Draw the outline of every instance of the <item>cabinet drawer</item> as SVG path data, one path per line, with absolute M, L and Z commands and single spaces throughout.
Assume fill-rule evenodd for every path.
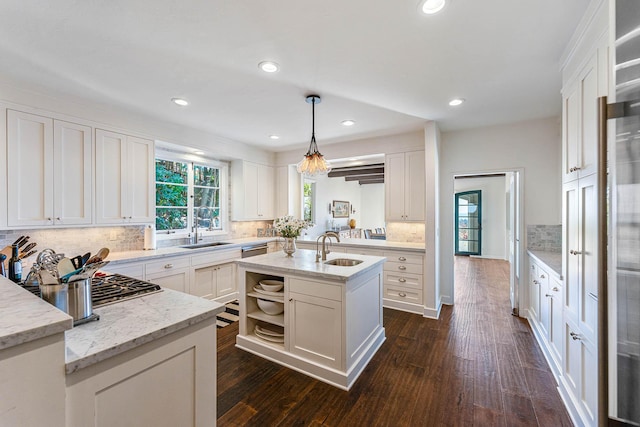
M 423 268 L 422 264 L 408 264 L 405 262 L 387 261 L 384 265 L 384 272 L 408 273 L 422 275 L 423 273 Z
M 172 257 L 170 258 L 165 258 L 161 260 L 146 263 L 145 266 L 146 274 L 151 275 L 157 273 L 166 272 L 178 269 L 190 267 L 190 261 L 189 257 Z
M 385 251 L 383 256 L 387 257 L 387 261 L 421 265 L 423 264 L 423 256 L 419 254 L 411 253 L 406 253 L 394 251 Z
M 384 298 L 398 301 L 407 302 L 418 304 L 422 304 L 422 290 L 418 290 L 399 286 L 393 286 L 384 284 Z
M 380 257 L 384 256 L 384 252 L 381 250 L 372 249 L 366 248 L 347 248 L 347 253 L 364 255 L 375 256 L 380 256 Z
M 115 265 L 109 264 L 100 270 L 106 273 L 112 273 L 119 274 L 130 277 L 138 279 L 143 280 L 145 279 L 144 268 L 144 263 L 135 263 L 117 264 Z
M 288 283 L 289 287 L 289 292 L 294 292 L 307 295 L 320 297 L 337 301 L 342 301 L 342 286 L 338 285 L 327 284 L 326 282 L 318 282 L 306 279 L 291 278 Z
M 241 259 L 241 253 L 240 249 L 234 249 L 230 250 L 214 250 L 203 253 L 198 254 L 191 257 L 191 266 L 198 266 L 211 265 L 215 264 L 228 262 L 237 259 Z
M 423 290 L 423 276 L 415 274 L 408 273 L 404 273 L 388 272 L 384 271 L 384 285 L 399 286 L 407 288 Z

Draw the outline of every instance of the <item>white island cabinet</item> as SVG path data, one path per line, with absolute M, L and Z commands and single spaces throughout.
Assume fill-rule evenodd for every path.
M 355 266 L 337 266 L 315 261 L 315 251 L 297 250 L 291 258 L 279 252 L 238 260 L 238 283 L 240 294 L 240 328 L 235 346 L 348 391 L 385 340 L 382 311 L 383 265 L 385 258 L 352 254 L 331 254 L 328 259 L 345 258 L 363 261 Z M 263 279 L 281 280 L 285 285 L 279 294 L 271 295 L 256 292 L 255 289 Z M 267 314 L 258 308 L 258 298 L 284 304 L 284 312 L 276 315 Z M 279 332 L 284 336 L 279 339 L 263 339 L 255 333 L 256 327 Z

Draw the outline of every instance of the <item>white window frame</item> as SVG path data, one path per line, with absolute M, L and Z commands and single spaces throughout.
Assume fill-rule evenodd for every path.
M 229 180 L 229 164 L 226 162 L 202 157 L 184 153 L 179 153 L 161 150 L 156 149 L 154 164 L 156 159 L 187 163 L 188 165 L 188 171 L 187 180 L 188 184 L 187 203 L 187 223 L 191 225 L 184 230 L 156 230 L 157 240 L 182 239 L 191 237 L 194 223 L 194 185 L 193 180 L 194 176 L 193 167 L 194 164 L 202 166 L 219 168 L 220 172 L 220 225 L 221 229 L 210 231 L 203 227 L 199 227 L 198 232 L 199 237 L 229 235 L 229 231 L 230 217 L 228 196 Z

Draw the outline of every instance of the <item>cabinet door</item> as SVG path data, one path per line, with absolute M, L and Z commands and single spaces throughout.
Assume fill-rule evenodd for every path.
M 550 280 L 550 288 L 548 293 L 552 295 L 549 299 L 550 308 L 549 312 L 550 316 L 549 343 L 553 354 L 557 361 L 561 363 L 564 354 L 563 347 L 563 322 L 562 315 L 563 311 L 562 294 L 562 285 L 555 279 Z
M 405 154 L 405 188 L 404 203 L 405 207 L 404 220 L 413 221 L 424 221 L 425 217 L 425 199 L 426 195 L 425 180 L 425 151 L 417 151 L 411 152 Z
M 126 215 L 129 221 L 135 223 L 149 223 L 154 222 L 155 214 L 155 176 L 154 143 L 149 140 L 128 136 L 127 139 L 127 172 L 126 176 L 127 192 Z
M 581 395 L 580 391 L 582 378 L 582 370 L 583 366 L 581 356 L 581 344 L 579 340 L 578 331 L 573 322 L 565 316 L 563 324 L 564 328 L 565 352 L 565 357 L 563 361 L 563 375 L 571 393 L 577 397 Z M 595 371 L 591 374 L 596 376 Z
M 54 125 L 54 221 L 56 225 L 67 225 L 88 224 L 92 222 L 92 146 L 91 127 L 55 120 Z
M 7 135 L 7 142 L 8 226 L 36 226 L 49 225 L 53 223 L 53 203 L 54 167 L 53 120 L 41 116 L 8 110 Z
M 405 214 L 405 204 L 404 200 L 405 194 L 405 157 L 403 153 L 385 155 L 385 183 L 386 221 L 403 221 Z
M 537 323 L 539 322 L 540 302 L 540 288 L 538 280 L 537 265 L 530 262 L 531 265 L 529 279 L 529 314 L 532 319 Z
M 216 296 L 220 297 L 221 296 L 227 295 L 236 291 L 235 270 L 234 264 L 231 263 L 227 264 L 220 265 L 216 267 Z
M 288 201 L 289 197 L 288 170 L 288 166 L 283 166 L 277 168 L 275 172 L 275 179 L 276 183 L 275 184 L 276 192 L 275 196 L 276 201 L 275 214 L 276 217 L 280 217 L 285 216 L 290 214 L 289 209 L 289 205 Z
M 216 266 L 210 266 L 208 267 L 194 269 L 193 281 L 190 285 L 189 293 L 193 295 L 209 299 L 216 297 Z
M 539 323 L 543 336 L 548 340 L 550 328 L 550 318 L 551 302 L 550 304 L 551 295 L 548 290 L 549 286 L 549 279 L 547 274 L 544 270 L 538 269 L 538 276 L 539 300 L 540 305 L 539 308 Z
M 162 288 L 166 288 L 182 292 L 188 292 L 189 286 L 189 269 L 176 269 L 166 273 L 158 273 L 147 275 L 146 281 L 162 286 Z
M 96 224 L 120 224 L 126 222 L 125 208 L 127 193 L 126 179 L 127 157 L 126 137 L 124 135 L 99 129 L 96 129 L 96 136 Z
M 580 117 L 580 93 L 578 84 L 574 84 L 567 89 L 564 95 L 563 102 L 563 157 L 562 166 L 563 182 L 568 182 L 577 178 L 577 172 L 575 169 L 579 163 Z
M 289 344 L 291 353 L 333 368 L 341 369 L 342 361 L 342 306 L 341 302 L 318 297 L 290 292 L 288 304 L 285 309 L 289 316 L 289 328 L 290 332 Z
M 275 199 L 274 194 L 275 176 L 274 168 L 266 165 L 258 165 L 257 174 L 257 186 L 258 190 L 257 195 L 257 214 L 260 219 L 274 219 L 274 207 Z
M 578 257 L 580 261 L 579 290 L 579 318 L 578 325 L 582 334 L 590 341 L 595 343 L 597 339 L 598 265 L 598 253 L 599 249 L 597 232 L 598 228 L 598 197 L 597 178 L 595 174 L 585 178 L 581 178 L 579 182 L 580 226 L 580 253 Z
M 596 51 L 583 70 L 580 76 L 579 86 L 580 90 L 580 142 L 578 146 L 579 160 L 577 165 L 579 178 L 593 174 L 597 171 L 598 151 L 598 114 L 597 110 L 598 88 L 597 52 Z
M 243 185 L 244 197 L 244 212 L 240 215 L 244 218 L 249 219 L 258 219 L 258 190 L 259 192 L 258 183 L 258 165 L 250 162 L 243 162 L 243 175 L 244 181 Z
M 580 231 L 579 192 L 577 180 L 563 185 L 563 268 L 564 284 L 563 288 L 564 294 L 563 296 L 564 308 L 569 317 L 574 321 L 577 321 L 579 306 L 580 282 Z

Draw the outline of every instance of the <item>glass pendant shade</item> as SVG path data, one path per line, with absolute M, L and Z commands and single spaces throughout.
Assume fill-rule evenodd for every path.
M 314 177 L 314 176 L 326 174 L 331 171 L 331 167 L 328 161 L 327 162 L 318 150 L 315 138 L 315 104 L 320 102 L 320 97 L 317 95 L 311 95 L 306 98 L 307 102 L 312 104 L 312 136 L 309 149 L 302 160 L 297 165 L 297 171 L 307 177 Z

